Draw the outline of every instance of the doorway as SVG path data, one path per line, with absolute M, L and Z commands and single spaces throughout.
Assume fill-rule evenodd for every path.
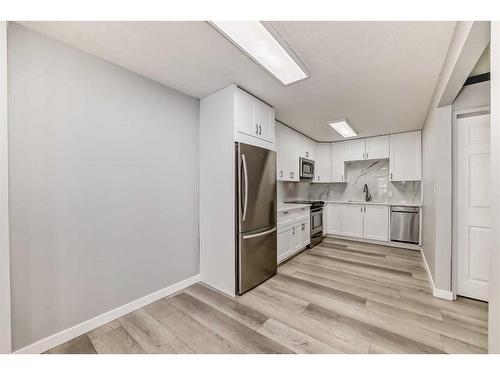
M 489 299 L 489 267 L 491 231 L 490 186 L 490 114 L 483 111 L 458 114 L 454 123 L 454 246 L 455 294 L 485 301 Z

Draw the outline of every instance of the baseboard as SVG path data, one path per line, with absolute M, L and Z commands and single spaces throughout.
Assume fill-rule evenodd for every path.
M 373 240 L 355 237 L 352 237 L 334 234 L 328 234 L 328 233 L 324 235 L 329 238 L 352 241 L 370 244 L 385 246 L 405 249 L 412 250 L 417 250 L 417 251 L 421 250 L 421 246 L 419 245 L 407 243 L 400 242 L 388 241 Z
M 200 281 L 200 276 L 199 274 L 182 281 L 121 306 L 98 316 L 57 333 L 18 350 L 13 354 L 37 354 L 42 353 L 92 330 L 100 326 L 125 315 L 129 313 L 167 296 L 175 293 L 187 287 Z
M 427 261 L 424 253 L 422 249 L 421 252 L 424 262 L 425 267 L 428 277 L 430 281 L 433 292 L 433 296 L 444 299 L 449 300 L 453 300 L 453 295 L 452 291 L 436 288 Z

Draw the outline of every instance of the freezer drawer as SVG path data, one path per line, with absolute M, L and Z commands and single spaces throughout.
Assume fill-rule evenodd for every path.
M 417 244 L 419 243 L 419 207 L 411 207 L 391 206 L 391 234 L 390 239 L 393 241 Z
M 238 239 L 237 268 L 237 279 L 236 292 L 240 295 L 276 274 L 277 270 L 277 230 L 276 226 L 272 226 L 255 231 L 239 234 Z

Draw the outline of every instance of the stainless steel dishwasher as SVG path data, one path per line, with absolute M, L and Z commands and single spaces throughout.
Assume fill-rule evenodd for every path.
M 404 242 L 406 243 L 419 244 L 419 214 L 420 212 L 419 207 L 395 206 L 391 206 L 391 216 L 390 220 L 391 230 L 391 241 Z

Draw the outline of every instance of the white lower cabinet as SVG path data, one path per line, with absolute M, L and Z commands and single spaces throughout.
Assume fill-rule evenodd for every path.
M 364 238 L 368 239 L 384 241 L 388 241 L 389 237 L 389 206 L 365 205 L 364 208 Z
M 343 204 L 341 210 L 341 234 L 346 236 L 362 238 L 363 236 L 363 206 L 354 204 Z
M 282 222 L 278 221 L 277 240 L 277 251 L 278 263 L 279 263 L 305 248 L 306 246 L 310 244 L 310 216 L 309 209 L 305 210 L 301 209 L 301 210 L 287 212 L 286 215 L 280 214 L 277 217 L 282 220 Z
M 342 205 L 340 204 L 328 203 L 326 209 L 326 217 L 325 224 L 326 233 L 333 234 L 341 234 L 341 213 Z
M 389 241 L 389 206 L 383 205 L 328 203 L 326 206 L 326 219 L 325 234 L 338 235 L 382 241 Z

